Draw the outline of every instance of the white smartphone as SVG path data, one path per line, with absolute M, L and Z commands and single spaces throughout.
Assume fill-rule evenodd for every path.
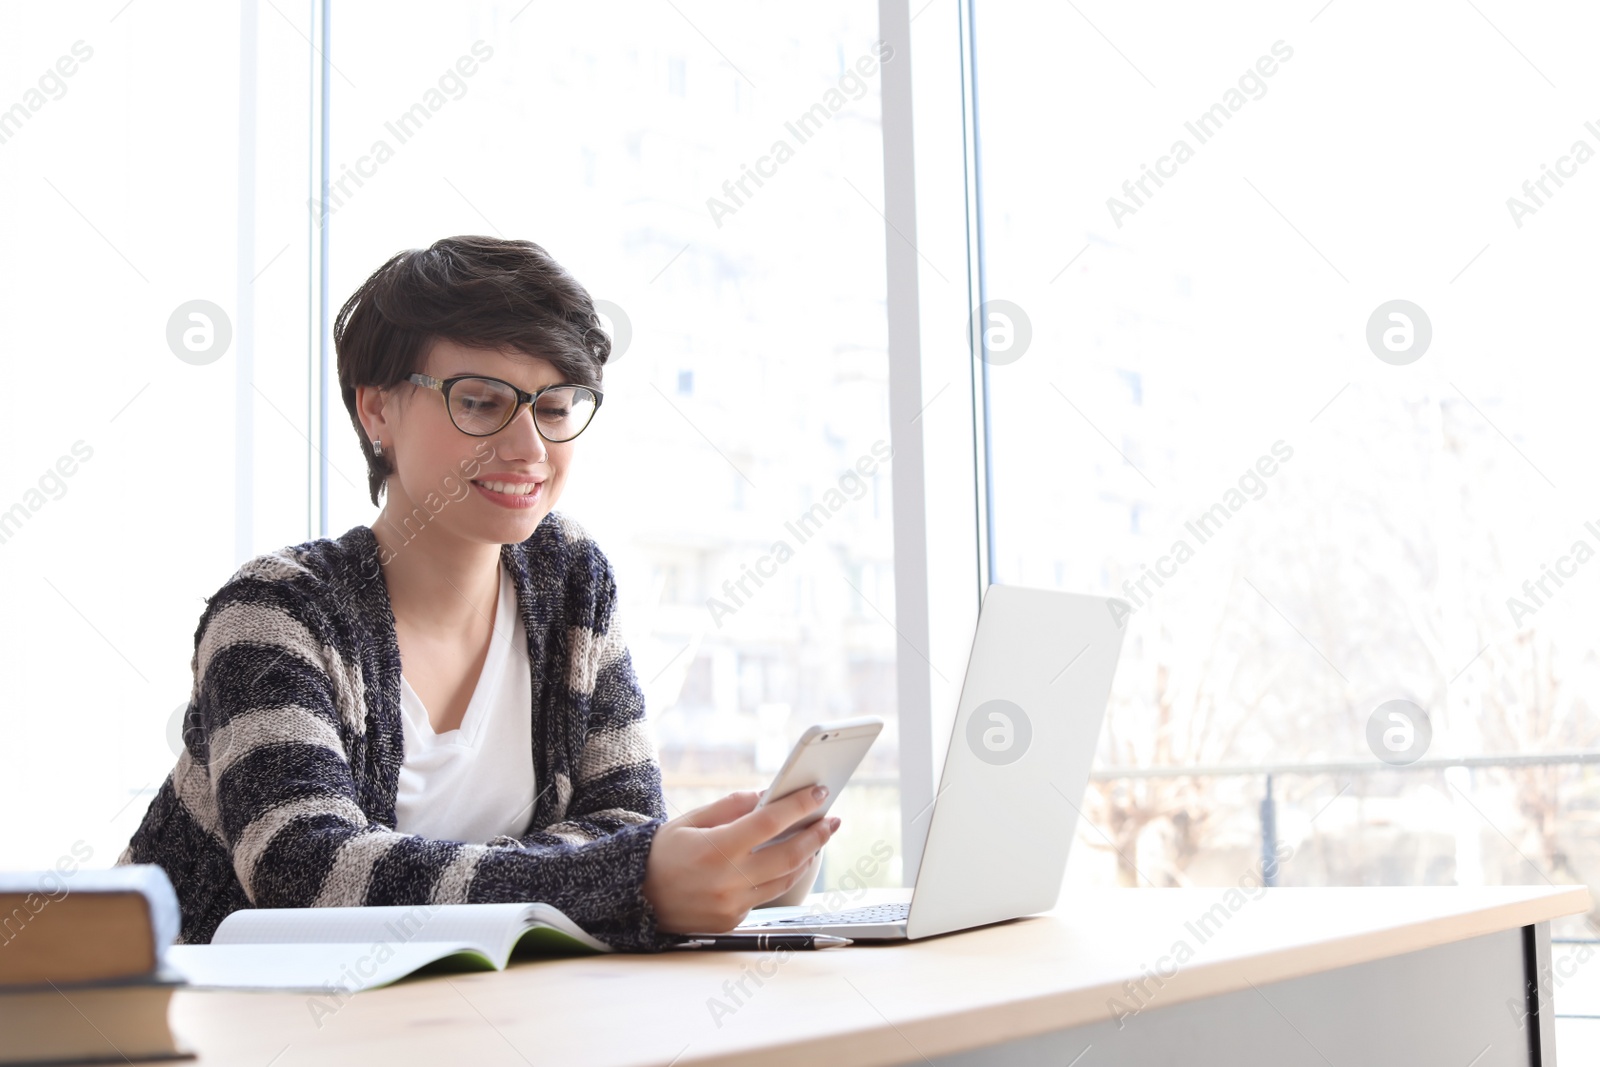
M 871 716 L 810 726 L 799 738 L 772 783 L 760 798 L 757 807 L 763 807 L 796 791 L 824 783 L 830 790 L 823 807 L 754 850 L 759 850 L 787 839 L 824 817 L 883 728 L 883 719 Z

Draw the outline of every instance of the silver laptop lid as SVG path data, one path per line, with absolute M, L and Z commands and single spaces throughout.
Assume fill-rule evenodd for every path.
M 1127 605 L 1115 599 L 1019 586 L 991 585 L 985 593 L 909 912 L 906 936 L 923 937 L 1048 910 L 1058 897 L 1124 636 L 1115 619 L 1126 618 Z

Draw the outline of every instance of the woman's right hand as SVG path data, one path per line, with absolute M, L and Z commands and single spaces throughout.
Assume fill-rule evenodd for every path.
M 825 818 L 783 842 L 759 851 L 753 850 L 823 806 L 828 791 L 821 786 L 800 790 L 758 809 L 759 792 L 736 792 L 664 823 L 654 835 L 642 891 L 656 913 L 658 929 L 666 933 L 718 933 L 733 929 L 758 904 L 780 896 L 799 880 L 812 874 L 810 861 L 841 823 L 837 817 Z

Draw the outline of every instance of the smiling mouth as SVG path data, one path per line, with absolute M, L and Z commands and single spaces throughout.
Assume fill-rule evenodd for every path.
M 516 496 L 530 495 L 537 492 L 543 482 L 531 482 L 511 483 L 486 480 L 473 480 L 473 484 L 502 494 Z

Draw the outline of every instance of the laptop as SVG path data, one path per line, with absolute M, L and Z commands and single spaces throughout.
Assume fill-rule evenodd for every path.
M 817 933 L 863 940 L 910 940 L 971 928 L 1049 910 L 1056 903 L 1124 637 L 1117 620 L 1131 611 L 1121 600 L 1027 587 L 991 584 L 984 594 L 942 775 L 934 799 L 914 888 L 887 893 L 890 902 L 830 911 L 815 904 L 752 910 L 734 933 Z

